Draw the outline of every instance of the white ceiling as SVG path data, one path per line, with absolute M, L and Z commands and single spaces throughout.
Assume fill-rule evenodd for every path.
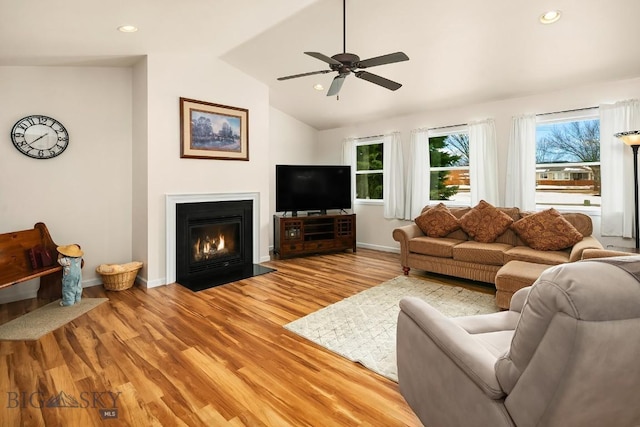
M 525 95 L 593 82 L 640 76 L 636 21 L 640 13 L 640 0 L 396 0 L 347 0 L 347 50 L 364 59 L 398 51 L 404 51 L 411 60 L 367 69 L 404 85 L 394 92 L 351 76 L 347 77 L 338 100 L 312 88 L 318 82 L 329 88 L 334 73 L 277 82 L 276 77 L 329 68 L 327 64 L 303 54 L 304 51 L 317 51 L 329 56 L 343 51 L 342 0 L 47 0 L 0 0 L 0 65 L 131 65 L 139 56 L 149 53 L 184 52 L 211 53 L 268 85 L 271 105 L 319 129 L 332 128 L 355 122 Z M 562 19 L 549 27 L 539 24 L 538 17 L 550 8 L 563 10 Z M 132 23 L 141 29 L 136 34 L 123 34 L 116 31 L 116 26 Z

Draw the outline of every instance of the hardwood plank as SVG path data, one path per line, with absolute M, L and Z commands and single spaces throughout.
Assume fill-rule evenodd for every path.
M 120 292 L 107 292 L 100 286 L 85 289 L 85 296 L 107 297 L 111 300 L 36 342 L 0 342 L 0 381 L 3 393 L 0 399 L 0 419 L 12 425 L 91 425 L 278 426 L 421 426 L 419 422 L 398 391 L 397 384 L 316 345 L 283 328 L 285 324 L 328 305 L 402 274 L 397 254 L 361 249 L 356 253 L 346 252 L 282 260 L 276 259 L 264 264 L 278 271 L 195 293 L 177 284 L 147 290 L 136 287 Z M 95 393 L 114 393 L 118 420 L 103 420 L 98 407 L 72 408 L 47 408 L 20 401 L 20 407 L 14 408 L 7 404 L 8 392 L 39 393 L 48 399 L 62 391 L 77 398 Z M 38 307 L 37 299 L 0 305 L 0 324 Z M 432 280 L 493 292 L 491 288 L 468 282 L 431 275 Z

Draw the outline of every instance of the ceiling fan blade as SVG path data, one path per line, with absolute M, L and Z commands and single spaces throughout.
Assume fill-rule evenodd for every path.
M 382 77 L 365 71 L 359 71 L 355 73 L 356 77 L 357 77 L 381 86 L 393 91 L 399 89 L 402 85 L 398 83 Z
M 277 80 L 286 80 L 301 77 L 319 74 L 325 74 L 333 71 L 331 70 L 324 70 L 320 71 L 317 71 L 304 73 L 293 75 L 286 76 L 277 78 Z
M 348 74 L 340 74 L 334 78 L 330 87 L 327 93 L 327 96 L 333 96 L 338 94 L 343 84 L 345 79 Z
M 340 66 L 343 64 L 341 62 L 336 60 L 321 53 L 317 52 L 303 52 L 306 54 L 322 61 L 327 63 L 331 65 L 335 65 Z
M 389 54 L 380 56 L 368 59 L 358 62 L 357 67 L 360 68 L 365 68 L 370 67 L 392 63 L 404 61 L 409 60 L 408 56 L 402 52 L 396 52 Z

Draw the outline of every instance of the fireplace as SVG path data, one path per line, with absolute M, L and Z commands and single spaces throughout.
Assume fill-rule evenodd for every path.
M 176 244 L 176 282 L 196 291 L 249 277 L 272 270 L 253 264 L 253 200 L 227 200 L 176 204 L 175 240 Z

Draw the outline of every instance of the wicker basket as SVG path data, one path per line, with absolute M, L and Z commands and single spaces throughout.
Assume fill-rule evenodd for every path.
M 96 272 L 101 275 L 104 287 L 106 290 L 119 291 L 128 289 L 132 287 L 138 272 L 143 266 L 143 262 L 132 262 L 123 265 L 103 264 L 96 268 Z

